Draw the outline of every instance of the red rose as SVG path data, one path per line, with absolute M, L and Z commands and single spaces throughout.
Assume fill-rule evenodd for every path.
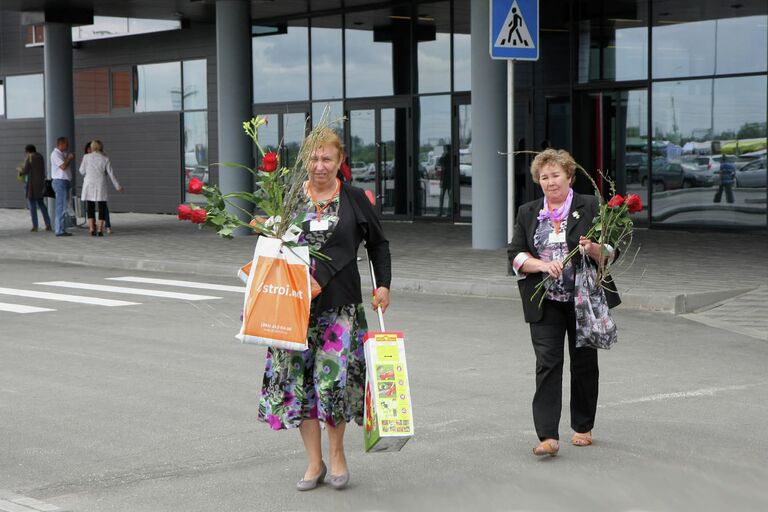
M 270 151 L 263 156 L 262 163 L 258 168 L 261 171 L 269 173 L 274 171 L 277 169 L 278 161 L 278 157 L 276 153 Z
M 198 209 L 191 211 L 191 222 L 197 224 L 201 224 L 206 222 L 207 211 L 204 209 Z
M 192 210 L 189 206 L 182 204 L 177 207 L 178 215 L 179 220 L 187 220 L 191 219 Z
M 203 187 L 203 183 L 198 177 L 194 177 L 189 181 L 188 188 L 189 193 L 194 194 L 201 194 Z
M 607 203 L 609 207 L 616 207 L 620 206 L 624 203 L 625 199 L 620 195 L 617 194 L 608 201 L 610 202 Z
M 636 213 L 642 211 L 642 204 L 641 200 L 639 196 L 635 194 L 630 194 L 626 199 L 626 203 L 628 207 L 629 213 Z

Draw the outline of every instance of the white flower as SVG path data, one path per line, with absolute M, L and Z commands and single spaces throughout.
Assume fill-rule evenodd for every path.
M 580 215 L 578 211 L 574 211 L 572 214 L 572 215 L 575 219 L 579 219 L 580 217 Z

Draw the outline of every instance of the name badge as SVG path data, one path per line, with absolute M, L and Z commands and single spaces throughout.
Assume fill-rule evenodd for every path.
M 560 233 L 550 232 L 548 240 L 550 244 L 561 243 L 566 243 L 566 240 L 565 231 L 560 231 Z
M 314 232 L 315 231 L 327 231 L 329 228 L 329 223 L 327 219 L 323 219 L 319 220 L 310 220 L 310 231 Z

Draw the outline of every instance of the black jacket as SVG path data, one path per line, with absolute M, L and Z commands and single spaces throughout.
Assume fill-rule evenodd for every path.
M 357 253 L 360 243 L 364 240 L 370 259 L 373 263 L 378 286 L 389 288 L 391 283 L 391 260 L 388 241 L 384 235 L 381 224 L 373 207 L 368 200 L 363 190 L 342 182 L 341 186 L 338 216 L 339 220 L 330 237 L 320 249 L 321 253 L 328 256 L 331 260 L 312 258 L 310 271 L 315 279 L 322 288 L 321 294 L 313 300 L 313 307 L 318 312 L 348 304 L 357 304 L 362 302 L 361 281 L 357 263 Z
M 535 259 L 539 257 L 533 238 L 539 222 L 537 217 L 539 212 L 543 207 L 543 198 L 524 204 L 518 209 L 512 242 L 508 246 L 508 254 L 510 265 L 519 252 L 529 252 Z M 578 245 L 579 237 L 585 235 L 592 225 L 592 220 L 599 212 L 599 204 L 596 197 L 574 193 L 566 229 L 566 240 L 569 251 L 573 249 Z M 537 284 L 545 278 L 543 272 L 529 274 L 524 278 L 517 280 L 523 305 L 525 321 L 529 323 L 537 322 L 541 320 L 543 313 L 539 305 L 538 297 L 531 301 Z M 602 282 L 605 289 L 608 306 L 612 308 L 619 305 L 621 301 L 613 279 L 608 274 Z M 571 260 L 575 266 L 580 264 L 582 256 L 578 252 Z M 578 212 L 578 218 L 573 216 L 573 212 Z

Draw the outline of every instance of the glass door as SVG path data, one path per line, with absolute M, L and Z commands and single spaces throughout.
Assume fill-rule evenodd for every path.
M 472 138 L 471 105 L 468 98 L 462 98 L 454 106 L 454 114 L 455 118 L 454 127 L 455 132 L 453 138 L 456 143 L 452 152 L 453 156 L 453 163 L 451 171 L 453 175 L 452 183 L 456 184 L 453 191 L 453 203 L 459 207 L 454 209 L 453 217 L 455 221 L 471 222 L 472 210 Z
M 292 167 L 295 163 L 300 148 L 309 128 L 307 121 L 309 114 L 309 105 L 299 105 L 297 106 L 259 109 L 255 114 L 267 118 L 268 122 L 259 129 L 259 141 L 265 151 L 277 151 L 281 166 Z M 261 156 L 254 144 L 254 158 L 257 168 L 261 163 Z
M 601 91 L 582 93 L 577 103 L 580 113 L 574 132 L 574 147 L 590 148 L 588 153 L 583 151 L 575 155 L 578 162 L 590 171 L 605 197 L 610 197 L 612 186 L 617 193 L 622 195 L 633 193 L 640 196 L 644 207 L 643 211 L 634 215 L 633 219 L 636 223 L 647 224 L 647 218 L 649 171 L 653 159 L 648 157 L 647 100 L 647 89 Z M 580 192 L 591 192 L 591 185 L 582 180 Z M 601 169 L 605 180 L 595 171 Z
M 383 105 L 370 108 L 356 108 L 352 105 L 349 109 L 347 115 L 349 126 L 348 130 L 347 155 L 354 185 L 372 191 L 376 198 L 376 209 L 383 216 L 389 218 L 410 218 L 412 214 L 408 187 L 410 171 L 410 163 L 408 145 L 408 107 Z

